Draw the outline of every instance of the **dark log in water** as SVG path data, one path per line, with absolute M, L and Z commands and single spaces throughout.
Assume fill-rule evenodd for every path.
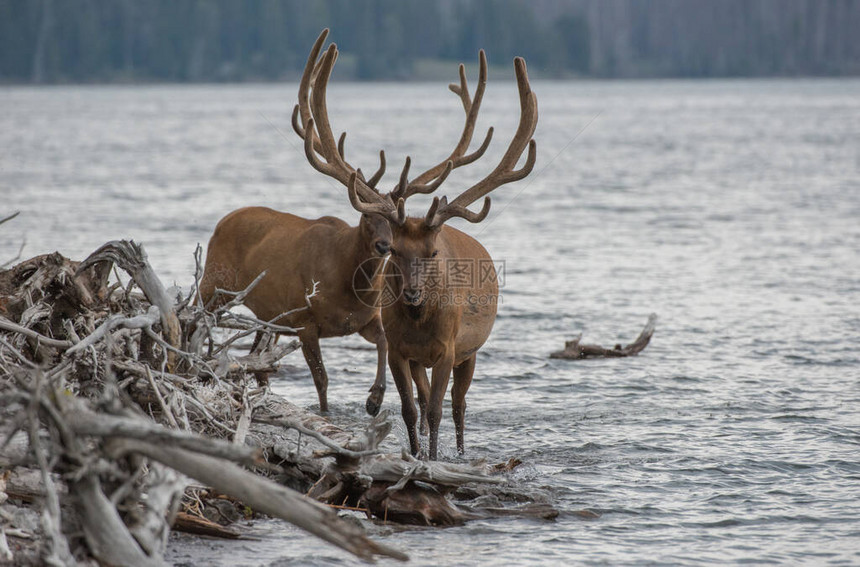
M 219 524 L 208 519 L 183 512 L 179 512 L 177 515 L 173 525 L 174 529 L 182 532 L 224 539 L 238 539 L 242 537 L 240 533 L 233 529 Z
M 595 345 L 586 345 L 580 344 L 581 334 L 570 341 L 566 341 L 564 350 L 551 353 L 549 358 L 579 360 L 577 359 L 628 357 L 639 353 L 648 345 L 654 332 L 657 319 L 657 314 L 651 314 L 645 326 L 635 341 L 623 347 L 619 344 L 610 349 Z

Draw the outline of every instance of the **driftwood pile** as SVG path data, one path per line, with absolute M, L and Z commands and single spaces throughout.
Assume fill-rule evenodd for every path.
M 392 427 L 383 413 L 355 436 L 273 394 L 260 378 L 277 369 L 278 360 L 298 347 L 298 341 L 276 341 L 277 333 L 290 330 L 228 310 L 240 304 L 256 282 L 213 313 L 196 304 L 196 292 L 172 298 L 160 283 L 140 246 L 124 240 L 106 244 L 81 263 L 73 262 L 56 253 L 32 258 L 0 274 L 0 563 L 66 565 L 71 564 L 160 565 L 171 528 L 234 537 L 240 533 L 220 526 L 245 515 L 260 513 L 281 518 L 368 561 L 379 555 L 406 560 L 405 554 L 366 538 L 360 525 L 339 518 L 337 508 L 356 509 L 381 520 L 433 525 L 454 525 L 474 516 L 497 513 L 496 509 L 466 509 L 453 505 L 445 495 L 461 489 L 463 499 L 492 493 L 502 479 L 486 466 L 422 462 L 407 455 L 382 454 L 378 447 Z M 556 513 L 548 504 L 532 504 L 500 511 L 552 518 Z M 236 342 L 253 334 L 260 336 L 247 356 L 235 355 Z M 505 500 L 505 489 L 495 490 L 495 501 Z

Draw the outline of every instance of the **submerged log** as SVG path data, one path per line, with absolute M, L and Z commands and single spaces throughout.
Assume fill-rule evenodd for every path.
M 651 314 L 645 326 L 635 341 L 623 347 L 619 343 L 610 349 L 595 345 L 586 345 L 580 344 L 581 334 L 570 341 L 566 341 L 564 350 L 551 353 L 549 358 L 579 360 L 577 359 L 628 357 L 639 353 L 648 345 L 654 332 L 657 319 L 657 314 Z

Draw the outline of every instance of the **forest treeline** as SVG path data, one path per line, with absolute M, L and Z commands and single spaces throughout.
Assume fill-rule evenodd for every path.
M 507 64 L 514 55 L 526 56 L 531 71 L 539 76 L 662 77 L 860 75 L 860 2 L 853 0 L 440 0 L 242 0 L 0 0 L 0 82 L 23 83 L 146 81 L 231 81 L 292 79 L 300 72 L 309 48 L 321 28 L 330 27 L 341 52 L 338 79 L 420 79 L 432 60 L 472 61 L 478 48 L 486 48 L 491 64 Z

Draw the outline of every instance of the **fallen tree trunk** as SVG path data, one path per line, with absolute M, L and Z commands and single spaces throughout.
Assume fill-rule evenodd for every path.
M 610 349 L 595 345 L 586 345 L 580 344 L 581 334 L 570 341 L 566 341 L 564 350 L 551 353 L 550 358 L 575 360 L 593 358 L 612 358 L 633 356 L 644 350 L 649 343 L 655 329 L 657 318 L 657 314 L 651 314 L 639 336 L 631 343 L 623 347 L 619 344 Z
M 218 490 L 231 494 L 256 510 L 285 520 L 364 559 L 370 560 L 376 555 L 382 555 L 405 561 L 409 557 L 391 548 L 374 542 L 366 538 L 363 531 L 352 524 L 342 521 L 335 512 L 271 481 L 215 458 L 134 439 L 125 439 L 114 443 L 109 447 L 115 455 L 131 452 L 140 454 L 164 464 Z

